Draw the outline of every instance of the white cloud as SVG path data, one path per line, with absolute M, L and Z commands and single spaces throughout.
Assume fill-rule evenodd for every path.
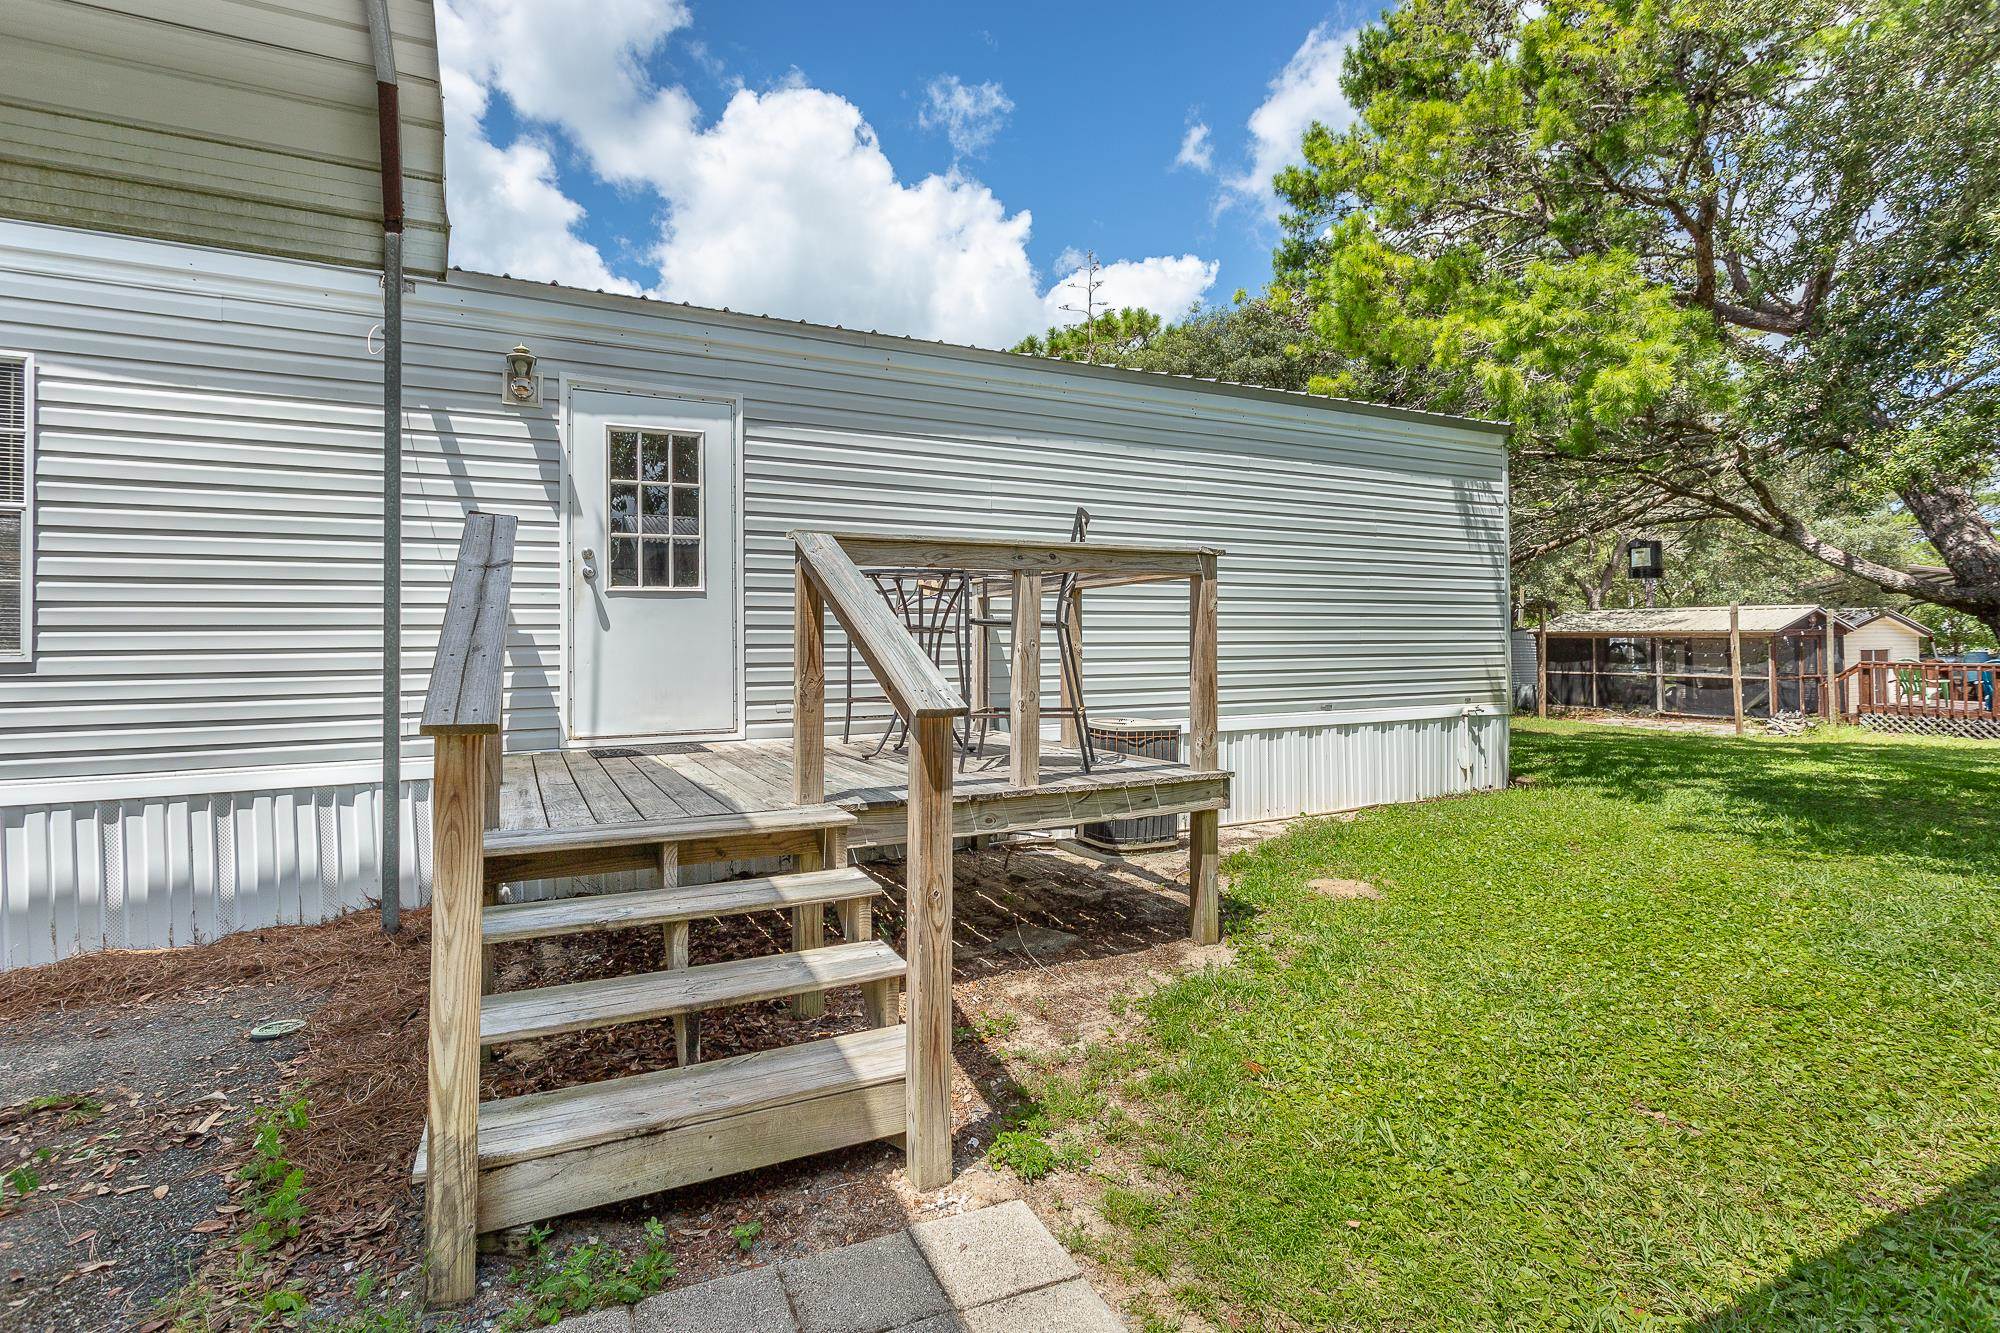
M 480 124 L 488 103 L 487 91 L 450 57 L 464 34 L 446 4 L 438 8 L 441 43 L 447 51 L 442 70 L 446 117 L 446 165 L 454 258 L 471 266 L 539 281 L 552 281 L 580 287 L 633 292 L 635 285 L 611 273 L 597 250 L 572 232 L 585 210 L 561 191 L 552 158 L 545 145 L 522 137 L 505 150 L 488 141 Z
M 1334 34 L 1323 24 L 1313 29 L 1277 76 L 1269 84 L 1267 96 L 1249 118 L 1250 162 L 1241 173 L 1225 178 L 1223 203 L 1240 202 L 1258 205 L 1268 218 L 1275 219 L 1281 209 L 1270 182 L 1281 168 L 1300 161 L 1304 133 L 1315 120 L 1337 133 L 1351 124 L 1356 115 L 1339 88 L 1342 60 L 1358 32 L 1357 28 Z
M 455 261 L 465 266 L 592 287 L 633 288 L 610 272 L 601 254 L 574 233 L 584 210 L 563 192 L 547 139 L 558 134 L 576 147 L 594 173 L 649 200 L 663 221 L 658 237 L 634 245 L 659 268 L 653 295 L 752 312 L 1000 347 L 1047 325 L 1052 304 L 1026 252 L 1033 217 L 1025 210 L 1010 211 L 987 187 L 958 170 L 902 181 L 858 107 L 795 76 L 763 91 L 739 88 L 711 125 L 683 89 L 655 84 L 644 62 L 690 21 L 682 0 L 541 0 L 441 0 L 438 9 L 448 128 L 448 170 Z M 1106 295 L 1175 315 L 1212 283 L 1216 265 L 1182 255 L 1108 265 Z M 940 125 L 962 156 L 987 141 L 1011 106 L 997 85 L 968 88 L 952 80 L 964 97 L 944 88 Z M 497 93 L 533 128 L 509 146 L 494 145 L 484 133 L 485 111 Z
M 671 211 L 658 255 L 663 292 L 677 299 L 867 328 L 995 345 L 1011 341 L 1035 326 L 1040 304 L 1025 247 L 1032 221 L 1027 211 L 1011 214 L 985 186 L 954 173 L 903 184 L 858 109 L 840 97 L 813 88 L 736 93 L 713 128 L 697 135 L 668 195 Z
M 1183 166 L 1205 173 L 1213 171 L 1213 149 L 1210 127 L 1201 121 L 1188 125 L 1175 160 L 1175 167 Z
M 1220 264 L 1188 254 L 1177 257 L 1153 257 L 1136 261 L 1119 261 L 1099 267 L 1097 304 L 1105 308 L 1142 307 L 1170 321 L 1177 319 L 1213 286 Z M 1082 316 L 1061 307 L 1084 307 L 1086 276 L 1078 260 L 1073 267 L 1059 259 L 1059 268 L 1069 268 L 1068 275 L 1048 290 L 1043 302 L 1046 322 L 1051 325 L 1080 324 Z M 1075 252 L 1065 251 L 1064 259 L 1069 261 Z
M 955 75 L 944 75 L 930 81 L 925 91 L 925 102 L 919 113 L 919 128 L 943 130 L 957 158 L 978 156 L 999 133 L 1014 105 L 997 81 L 968 86 Z

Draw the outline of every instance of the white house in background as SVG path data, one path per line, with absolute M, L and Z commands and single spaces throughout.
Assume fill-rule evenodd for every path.
M 1839 622 L 1846 627 L 1844 639 L 1844 662 L 1851 664 L 1869 661 L 1913 662 L 1929 657 L 1932 650 L 1932 634 L 1926 626 L 1901 612 L 1886 608 L 1842 608 L 1835 613 Z
M 428 4 L 396 0 L 411 271 L 404 307 L 402 883 L 411 903 L 428 891 L 429 742 L 415 728 L 464 515 L 474 507 L 520 520 L 504 690 L 509 751 L 790 734 L 793 528 L 1065 538 L 1076 506 L 1092 513 L 1091 540 L 1196 542 L 1220 548 L 1220 766 L 1234 772 L 1233 822 L 1504 786 L 1509 699 L 1505 428 L 1489 423 L 735 314 L 445 269 L 441 134 Z M 18 0 L 9 10 L 0 121 L 16 146 L 1 170 L 0 533 L 20 555 L 0 562 L 0 635 L 0 961 L 15 967 L 95 948 L 188 942 L 266 923 L 315 920 L 367 903 L 381 882 L 382 284 L 366 238 L 377 214 L 373 79 L 362 4 L 190 0 L 176 25 L 67 0 Z M 1086 632 L 1087 698 L 1098 712 L 1186 722 L 1188 600 L 1154 585 L 1093 595 Z M 658 549 L 607 530 L 617 428 L 696 439 Z M 505 391 L 506 355 L 523 345 L 535 359 L 525 398 Z M 841 642 L 829 647 L 830 715 L 840 717 Z

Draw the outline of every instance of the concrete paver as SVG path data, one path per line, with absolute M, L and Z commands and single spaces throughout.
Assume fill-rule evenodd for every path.
M 910 1237 L 931 1268 L 955 1308 L 964 1310 L 1081 1275 L 1069 1252 L 1057 1243 L 1026 1203 L 1016 1200 L 912 1227 Z
M 790 1296 L 801 1333 L 879 1333 L 953 1310 L 953 1304 L 905 1231 L 779 1265 L 780 1275 Z
M 775 1267 L 762 1267 L 654 1296 L 638 1304 L 633 1310 L 636 1333 L 794 1333 L 797 1327 L 787 1294 Z
M 831 1251 L 739 1273 L 652 1297 L 636 1306 L 602 1310 L 561 1323 L 554 1333 L 1119 1333 L 1127 1327 L 1090 1286 L 1074 1262 L 1025 1203 L 1017 1200 L 920 1224 L 908 1230 Z

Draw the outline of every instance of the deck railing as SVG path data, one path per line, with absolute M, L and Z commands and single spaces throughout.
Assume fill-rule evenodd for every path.
M 1865 713 L 1892 716 L 2000 720 L 2000 709 L 1996 709 L 1996 686 L 2000 686 L 2000 663 L 1966 663 L 1935 661 L 1870 661 L 1852 665 L 1839 674 L 1834 692 L 1844 715 L 1851 718 Z
M 436 1304 L 457 1304 L 471 1297 L 475 1282 L 478 1179 L 479 1029 L 483 978 L 484 832 L 498 824 L 502 717 L 502 672 L 517 519 L 474 511 L 467 514 L 419 729 L 433 739 L 431 964 L 429 997 L 426 1234 L 429 1298 Z
M 1041 606 L 1043 576 L 1077 573 L 1079 589 L 1183 578 L 1190 580 L 1190 768 L 1217 771 L 1216 550 L 1199 547 L 798 531 L 790 534 L 795 550 L 794 798 L 803 804 L 825 797 L 825 612 L 830 609 L 910 730 L 906 852 L 908 1020 L 906 1174 L 916 1189 L 935 1189 L 950 1180 L 949 1090 L 951 1021 L 954 719 L 967 714 L 968 705 L 921 648 L 861 569 L 865 564 L 1011 577 L 1012 623 L 1009 735 L 1010 787 L 1030 790 L 1040 785 Z M 1191 935 L 1200 944 L 1220 939 L 1218 868 L 1219 810 L 1190 812 Z

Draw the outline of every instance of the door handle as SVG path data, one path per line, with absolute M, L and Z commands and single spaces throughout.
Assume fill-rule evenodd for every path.
M 597 574 L 594 548 L 585 548 L 580 552 L 581 570 L 581 575 L 586 582 L 594 582 Z

